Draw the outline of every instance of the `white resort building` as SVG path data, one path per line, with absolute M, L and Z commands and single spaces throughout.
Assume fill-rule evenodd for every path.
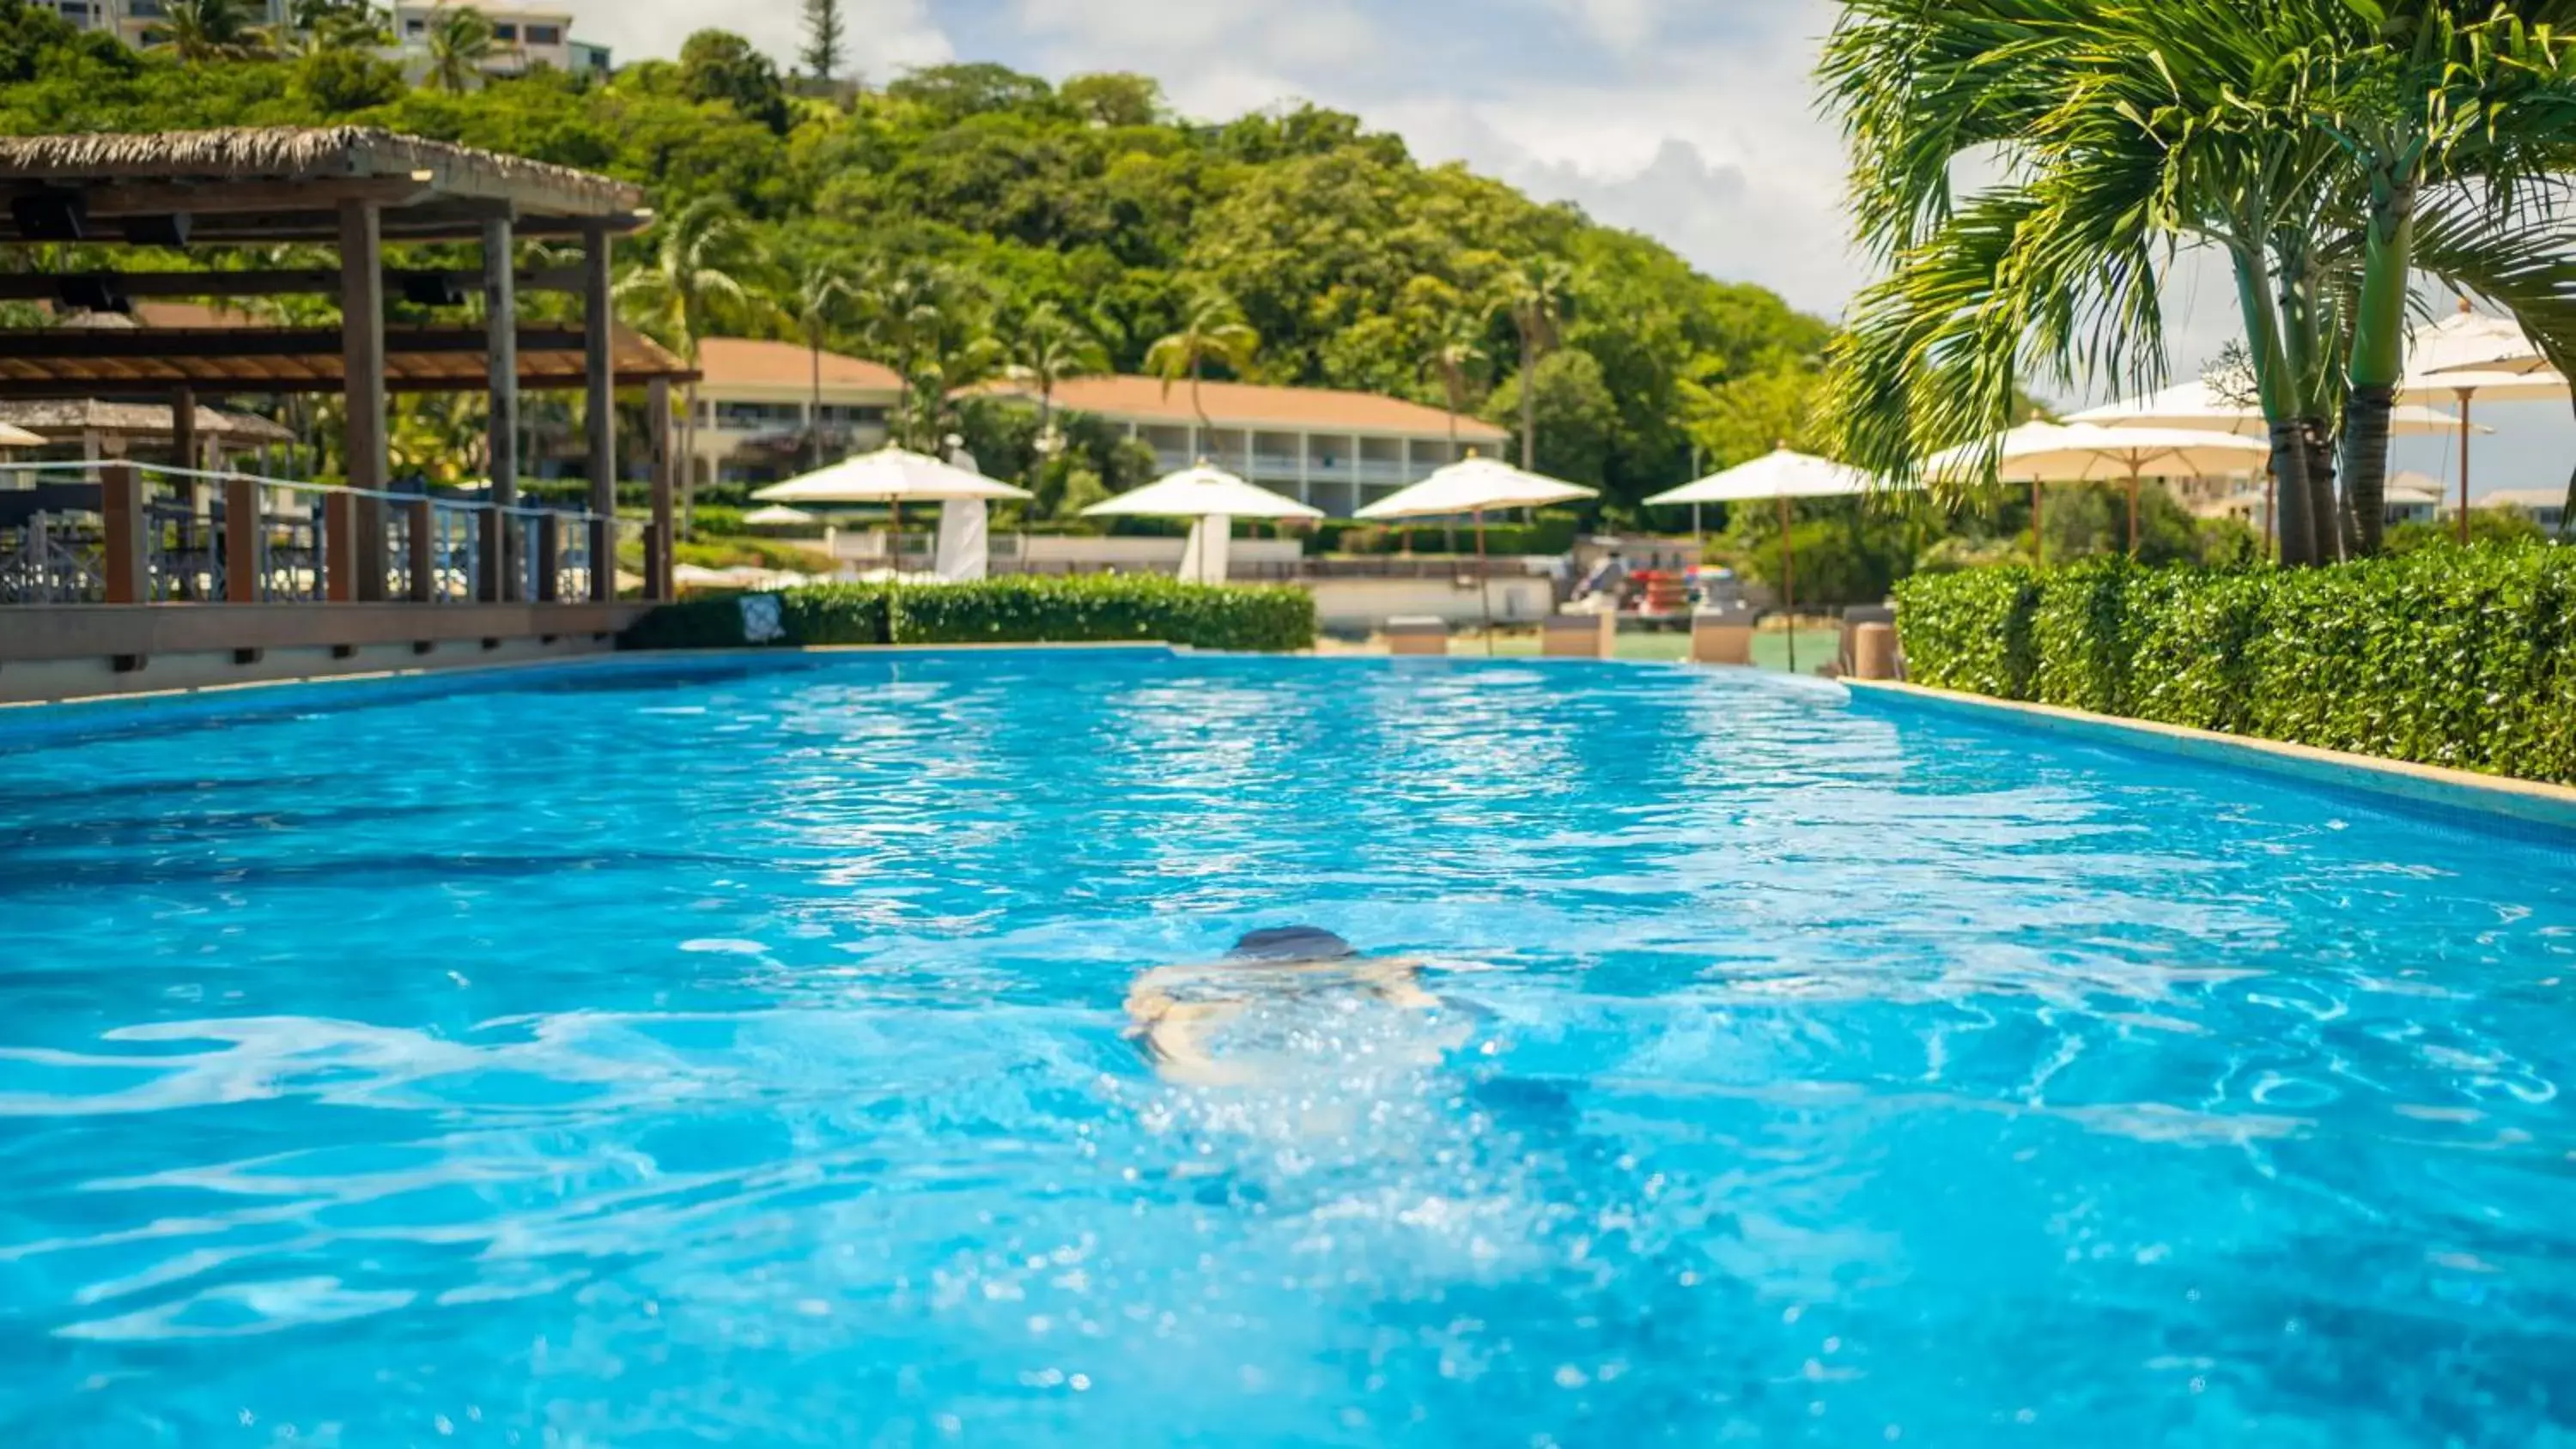
M 753 339 L 707 338 L 700 341 L 697 421 L 691 448 L 700 483 L 770 483 L 806 471 L 813 432 L 819 429 L 822 454 L 828 461 L 881 446 L 887 440 L 887 421 L 902 391 L 896 373 L 881 364 L 826 351 L 820 356 L 820 412 L 816 415 L 816 357 L 802 344 Z
M 514 4 L 504 0 L 479 0 L 469 6 L 460 0 L 411 0 L 394 5 L 394 24 L 400 58 L 416 69 L 428 62 L 428 36 L 441 9 L 473 8 L 493 24 L 494 51 L 480 68 L 494 77 L 519 76 L 541 66 L 576 74 L 606 75 L 612 68 L 610 49 L 573 38 L 574 14 L 566 5 Z
M 1199 398 L 1209 424 L 1202 427 L 1187 382 L 1170 385 L 1151 377 L 1108 376 L 1065 379 L 1054 388 L 1053 406 L 1102 418 L 1155 448 L 1160 469 L 1175 470 L 1202 459 L 1341 517 L 1422 477 L 1471 451 L 1500 455 L 1511 434 L 1486 422 L 1409 401 L 1353 391 L 1211 382 L 1199 384 Z M 988 391 L 1035 400 L 1034 391 L 1017 384 L 1002 384 Z

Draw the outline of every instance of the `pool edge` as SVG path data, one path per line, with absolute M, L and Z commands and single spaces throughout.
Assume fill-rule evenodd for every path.
M 2018 724 L 2050 734 L 2138 748 L 2202 762 L 2236 766 L 2304 782 L 2576 831 L 2576 788 L 2296 744 L 1896 682 L 1844 680 L 1853 701 L 1876 701 Z

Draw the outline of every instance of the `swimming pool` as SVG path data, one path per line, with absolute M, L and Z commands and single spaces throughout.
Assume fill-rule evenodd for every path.
M 2502 833 L 2230 772 L 1873 705 L 1797 682 L 1615 665 L 1197 657 L 1138 650 L 599 665 L 456 681 L 351 684 L 1 724 L 0 1437 L 13 1444 L 1678 1444 L 2576 1444 L 2576 1136 L 2557 1090 L 2576 1059 L 2576 858 L 2563 838 Z M 1211 958 L 1246 930 L 1304 922 L 1424 966 L 1427 1013 L 1327 989 L 1282 1000 L 1250 1086 L 1169 1086 L 1125 1036 L 1121 999 L 1145 968 Z

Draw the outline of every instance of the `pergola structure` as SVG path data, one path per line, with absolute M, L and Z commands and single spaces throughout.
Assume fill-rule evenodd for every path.
M 0 139 L 0 247 L 64 243 L 180 248 L 206 245 L 332 248 L 339 265 L 240 270 L 130 270 L 0 274 L 0 300 L 39 300 L 74 309 L 117 311 L 146 298 L 336 297 L 344 320 L 339 327 L 78 328 L 0 331 L 0 399 L 151 395 L 168 399 L 180 419 L 193 418 L 196 398 L 231 393 L 332 393 L 344 399 L 348 461 L 345 529 L 354 538 L 374 537 L 390 476 L 387 397 L 396 390 L 488 392 L 491 502 L 501 510 L 518 506 L 520 392 L 529 388 L 579 389 L 586 394 L 591 559 L 613 560 L 617 468 L 614 399 L 620 385 L 647 388 L 653 440 L 653 519 L 646 537 L 646 597 L 671 597 L 670 385 L 693 376 L 675 356 L 614 323 L 611 289 L 613 239 L 648 222 L 638 187 L 567 168 L 367 128 L 222 130 L 145 135 L 58 135 Z M 480 271 L 387 270 L 387 242 L 480 244 Z M 388 325 L 391 298 L 430 308 L 459 305 L 480 290 L 480 327 Z M 581 298 L 579 326 L 520 324 L 521 290 L 565 291 Z M 507 566 L 510 529 L 489 529 L 486 602 L 513 602 L 521 571 Z M 536 237 L 578 244 L 577 266 L 524 272 L 515 265 L 516 243 Z M 332 599 L 382 602 L 385 571 L 367 565 L 362 543 L 358 565 Z M 614 567 L 591 568 L 592 603 L 614 600 Z M 110 480 L 110 531 L 119 514 Z

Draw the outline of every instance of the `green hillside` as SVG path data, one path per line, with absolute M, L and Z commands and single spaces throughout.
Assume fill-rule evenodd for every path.
M 711 31 L 692 38 L 679 61 L 641 61 L 596 84 L 548 72 L 455 94 L 415 87 L 358 43 L 300 38 L 278 55 L 257 35 L 138 54 L 11 0 L 0 0 L 0 130 L 20 132 L 328 123 L 371 124 L 606 172 L 644 183 L 661 215 L 731 216 L 708 254 L 751 295 L 711 297 L 704 329 L 796 336 L 796 282 L 819 263 L 838 269 L 856 293 L 824 310 L 832 347 L 903 364 L 931 393 L 1003 366 L 1052 309 L 1095 338 L 1110 365 L 1131 372 L 1210 295 L 1238 311 L 1260 339 L 1246 372 L 1259 381 L 1364 388 L 1442 403 L 1448 390 L 1433 356 L 1449 338 L 1472 408 L 1517 428 L 1522 344 L 1508 300 L 1516 277 L 1558 274 L 1565 295 L 1554 350 L 1536 366 L 1539 465 L 1630 500 L 1710 466 L 1749 457 L 1794 431 L 1827 326 L 1761 288 L 1706 278 L 1654 240 L 1603 226 L 1455 166 L 1426 166 L 1352 116 L 1300 105 L 1211 124 L 1173 114 L 1152 81 L 1129 75 L 1080 75 L 1057 84 L 988 64 L 926 69 L 849 97 L 809 98 L 741 40 Z M 676 310 L 637 303 L 636 321 L 670 334 Z M 650 236 L 627 250 L 638 266 L 650 260 Z

